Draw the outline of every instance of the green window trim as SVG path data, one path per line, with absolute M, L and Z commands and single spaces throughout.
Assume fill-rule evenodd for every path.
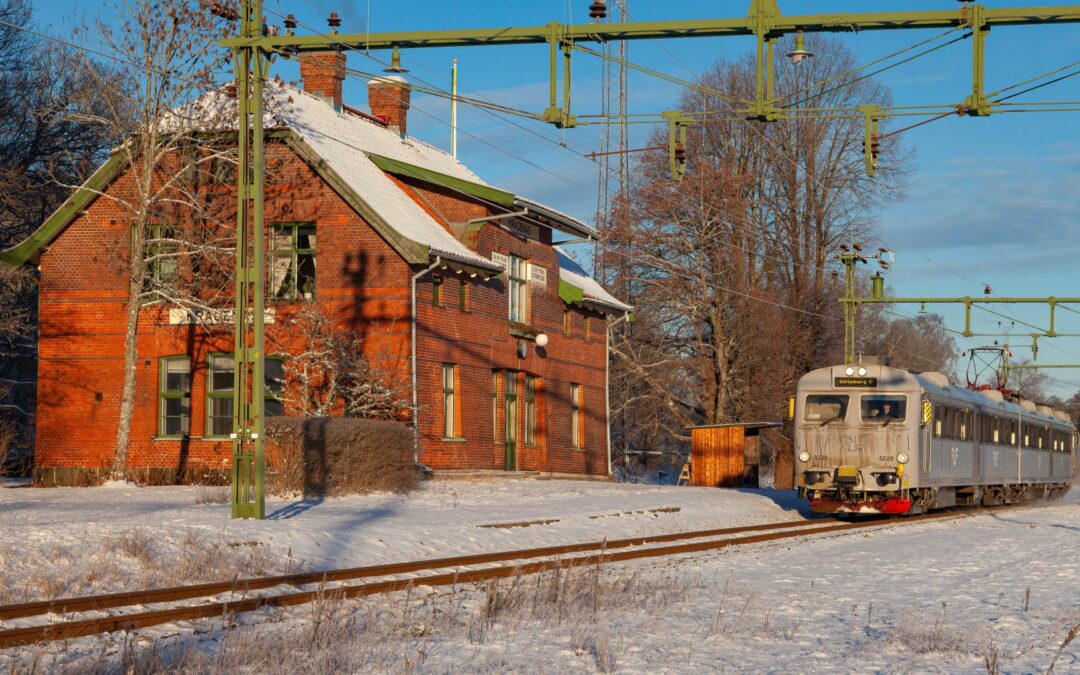
M 443 438 L 448 440 L 461 439 L 460 431 L 457 427 L 458 422 L 457 415 L 458 406 L 457 385 L 457 364 L 442 363 L 443 418 Z
M 264 363 L 264 417 L 283 416 L 284 412 L 285 378 L 284 358 L 280 356 L 266 356 Z
M 584 411 L 582 397 L 582 389 L 581 384 L 571 383 L 571 437 L 573 449 L 578 450 L 584 449 L 583 429 L 583 417 Z
M 143 288 L 143 293 L 149 293 L 159 286 L 173 285 L 177 282 L 179 269 L 178 246 L 173 242 L 162 242 L 161 239 L 171 239 L 175 237 L 175 230 L 173 226 L 160 223 L 149 223 L 147 228 L 143 254 L 147 262 L 147 268 Z M 147 302 L 154 302 L 162 300 L 163 298 L 151 297 Z
M 526 374 L 525 381 L 525 445 L 534 446 L 537 444 L 538 412 L 536 399 L 537 377 Z
M 159 405 L 157 438 L 181 439 L 190 436 L 191 380 L 191 361 L 188 355 L 173 355 L 159 358 Z M 170 385 L 170 375 L 178 376 L 172 385 Z M 170 431 L 170 427 L 176 427 L 176 432 Z M 170 403 L 178 400 L 177 404 Z
M 460 279 L 459 284 L 459 296 L 458 298 L 460 311 L 465 312 L 469 312 L 470 289 L 466 279 Z
M 443 277 L 435 273 L 432 277 L 432 305 L 435 307 L 442 307 L 442 299 Z
M 235 365 L 233 352 L 214 352 L 208 354 L 206 376 L 206 438 L 220 439 L 230 438 L 232 433 L 235 380 Z M 215 383 L 215 375 L 220 375 L 224 381 L 226 372 L 229 384 L 227 388 Z
M 492 419 L 493 423 L 493 441 L 497 442 L 499 438 L 498 409 L 499 409 L 498 391 L 499 379 L 499 370 L 492 370 L 492 409 L 493 415 Z
M 269 269 L 267 274 L 269 283 L 268 298 L 279 301 L 292 301 L 302 299 L 309 299 L 315 296 L 317 281 L 317 228 L 315 222 L 279 222 L 269 224 Z
M 508 274 L 509 316 L 510 321 L 527 324 L 529 320 L 529 260 L 511 255 L 507 269 Z

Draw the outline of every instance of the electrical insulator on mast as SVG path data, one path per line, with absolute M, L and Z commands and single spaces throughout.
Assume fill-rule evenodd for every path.
M 598 20 L 603 19 L 607 17 L 607 13 L 606 0 L 596 0 L 590 5 L 589 12 L 590 19 Z
M 210 7 L 210 13 L 228 21 L 235 21 L 239 19 L 239 14 L 233 9 L 231 7 L 219 2 L 215 2 Z

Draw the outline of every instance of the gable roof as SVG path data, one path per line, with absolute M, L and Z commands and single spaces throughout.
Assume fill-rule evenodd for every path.
M 353 113 L 336 111 L 320 98 L 277 80 L 266 83 L 264 127 L 268 132 L 282 137 L 409 262 L 420 263 L 433 256 L 493 271 L 502 271 L 502 267 L 465 246 L 442 224 L 395 184 L 387 173 L 418 178 L 505 208 L 523 208 L 541 217 L 554 228 L 582 237 L 595 238 L 596 231 L 578 219 L 528 198 L 490 186 L 457 159 L 442 150 Z M 25 241 L 0 253 L 0 262 L 17 266 L 31 259 L 63 230 L 124 167 L 126 154 L 117 152 L 77 191 Z M 237 102 L 222 88 L 206 93 L 161 121 L 164 130 L 230 131 L 236 128 Z M 606 307 L 629 311 L 630 307 L 618 301 L 560 252 L 561 277 L 573 288 L 581 291 L 581 298 Z M 573 268 L 563 267 L 564 258 Z
M 566 303 L 573 303 L 592 304 L 604 308 L 627 312 L 633 311 L 633 307 L 617 299 L 609 293 L 594 279 L 587 274 L 584 269 L 570 258 L 562 250 L 555 248 L 560 269 L 560 296 Z

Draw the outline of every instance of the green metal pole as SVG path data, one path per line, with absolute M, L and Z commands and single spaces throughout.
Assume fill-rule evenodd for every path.
M 261 518 L 265 516 L 263 435 L 264 341 L 264 266 L 263 202 L 264 148 L 262 110 L 262 96 L 269 60 L 259 48 L 250 45 L 235 48 L 238 82 L 238 133 L 236 279 L 234 353 L 233 413 L 232 518 Z M 249 39 L 261 33 L 262 0 L 243 0 L 241 34 Z
M 989 30 L 984 16 L 985 8 L 979 4 L 972 4 L 967 8 L 970 13 L 970 24 L 973 42 L 972 46 L 973 76 L 972 94 L 965 103 L 965 112 L 972 116 L 987 116 L 991 114 L 991 109 L 985 95 L 985 40 Z

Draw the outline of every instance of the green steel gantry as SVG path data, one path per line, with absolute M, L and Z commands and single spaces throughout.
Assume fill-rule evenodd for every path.
M 984 117 L 994 109 L 985 92 L 985 37 L 992 27 L 1080 22 L 1080 5 L 1009 8 L 987 8 L 975 2 L 944 10 L 782 15 L 776 0 L 752 0 L 746 17 L 642 22 L 564 24 L 557 22 L 536 26 L 381 33 L 343 33 L 296 35 L 291 28 L 278 36 L 263 34 L 264 0 L 241 0 L 239 36 L 223 40 L 221 44 L 232 51 L 238 80 L 239 142 L 235 340 L 235 382 L 233 435 L 233 517 L 263 518 L 264 263 L 263 196 L 264 173 L 262 99 L 271 56 L 330 50 L 372 50 L 546 44 L 549 51 L 549 102 L 540 118 L 563 129 L 579 124 L 570 109 L 572 51 L 576 43 L 714 37 L 751 36 L 756 40 L 756 96 L 737 112 L 749 119 L 770 122 L 785 118 L 773 94 L 773 55 L 777 39 L 788 34 L 967 27 L 973 35 L 973 87 L 962 107 L 965 114 Z M 685 125 L 691 121 L 677 114 L 665 115 L 669 124 L 669 157 L 674 178 L 685 172 Z M 868 134 L 876 134 L 876 121 L 884 115 L 881 109 L 856 110 L 867 119 Z M 838 112 L 801 108 L 799 114 L 834 115 Z M 558 100 L 559 60 L 562 64 L 562 106 Z
M 1065 333 L 1057 331 L 1055 325 L 1057 306 L 1080 305 L 1080 297 L 992 297 L 988 294 L 984 297 L 890 297 L 884 295 L 884 278 L 876 272 L 871 278 L 871 293 L 869 297 L 857 296 L 856 265 L 869 262 L 859 249 L 849 249 L 845 247 L 837 257 L 845 267 L 845 294 L 840 300 L 844 307 L 845 337 L 844 348 L 845 362 L 854 362 L 856 358 L 856 327 L 857 307 L 866 304 L 916 304 L 922 306 L 929 304 L 940 304 L 963 305 L 965 314 L 965 323 L 961 336 L 966 337 L 990 337 L 1009 336 L 1005 333 L 978 333 L 971 330 L 971 312 L 973 307 L 982 305 L 1009 304 L 1046 305 L 1048 309 L 1049 328 L 1025 334 L 1033 339 L 1033 355 L 1037 354 L 1039 337 L 1080 337 L 1080 333 Z

